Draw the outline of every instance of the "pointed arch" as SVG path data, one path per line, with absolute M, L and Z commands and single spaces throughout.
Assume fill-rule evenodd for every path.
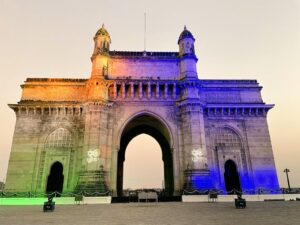
M 131 140 L 135 137 L 140 134 L 147 134 L 151 136 L 156 139 L 160 146 L 162 151 L 162 155 L 164 164 L 164 173 L 165 187 L 166 195 L 173 196 L 174 187 L 173 164 L 173 157 L 171 147 L 172 139 L 172 135 L 169 128 L 166 124 L 165 121 L 155 114 L 148 112 L 143 111 L 132 116 L 125 122 L 120 130 L 119 137 L 119 145 L 120 147 L 118 152 L 117 175 L 117 188 L 118 196 L 122 196 L 123 192 L 123 172 L 125 157 L 125 153 L 127 146 Z
M 65 188 L 69 188 L 69 186 L 72 182 L 73 176 L 75 169 L 74 165 L 75 161 L 75 152 L 73 148 L 74 144 L 73 143 L 75 139 L 69 129 L 62 127 L 58 127 L 53 130 L 47 135 L 43 135 L 44 142 L 42 143 L 41 150 L 40 154 L 37 161 L 37 184 L 36 189 L 39 191 L 47 190 L 47 183 L 48 177 L 50 173 L 47 169 L 57 161 L 63 165 L 65 174 L 64 178 L 66 184 Z
M 249 177 L 249 173 L 247 156 L 244 143 L 240 132 L 236 129 L 227 125 L 222 126 L 218 127 L 214 130 L 214 136 L 213 143 L 215 151 L 214 152 L 214 159 L 216 168 L 218 172 L 220 184 L 219 188 L 227 191 L 228 181 L 226 184 L 225 167 L 225 163 L 229 160 L 234 161 L 236 168 L 236 170 L 240 172 L 242 177 L 239 180 L 239 188 L 240 188 L 248 183 Z
M 240 192 L 242 191 L 241 188 L 239 174 L 236 162 L 230 159 L 226 161 L 224 165 L 224 177 L 226 190 L 228 194 L 235 194 L 236 191 Z
M 61 162 L 57 161 L 51 165 L 49 174 L 47 178 L 46 191 L 47 194 L 50 194 L 54 192 L 59 192 L 55 194 L 57 195 L 55 196 L 60 196 L 63 190 L 64 179 L 63 170 L 63 165 Z
M 117 146 L 120 147 L 121 141 L 121 137 L 124 132 L 124 130 L 129 123 L 133 120 L 139 117 L 143 116 L 147 116 L 152 117 L 156 119 L 164 126 L 160 127 L 164 130 L 163 134 L 168 141 L 171 147 L 173 147 L 174 139 L 173 135 L 171 131 L 172 130 L 166 120 L 159 115 L 153 112 L 147 110 L 143 110 L 141 111 L 136 113 L 132 115 L 126 120 L 124 122 L 121 127 L 119 131 L 117 140 L 118 140 Z

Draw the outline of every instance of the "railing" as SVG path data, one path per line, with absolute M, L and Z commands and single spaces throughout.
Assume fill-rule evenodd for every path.
M 181 195 L 204 195 L 213 194 L 222 195 L 235 194 L 250 195 L 277 194 L 300 194 L 300 188 L 293 188 L 290 190 L 287 188 L 280 188 L 282 189 L 274 190 L 260 189 L 254 190 L 252 189 L 240 191 L 234 189 L 230 191 L 218 190 L 191 190 L 183 189 L 181 193 L 183 194 Z M 8 192 L 0 191 L 0 198 L 31 198 L 44 197 L 46 198 L 51 195 L 51 196 L 58 197 L 65 197 L 88 196 L 112 196 L 113 191 L 101 192 L 89 192 L 85 191 L 77 192 L 67 192 L 59 193 L 61 192 L 44 193 L 22 192 Z M 156 190 L 156 194 L 160 195 L 164 192 L 157 192 Z M 134 192 L 136 196 L 138 192 Z
M 111 191 L 103 192 L 88 192 L 84 191 L 78 192 L 66 192 L 62 193 L 58 192 L 44 193 L 23 192 L 11 193 L 13 192 L 2 192 L 4 191 L 0 192 L 0 198 L 33 198 L 44 197 L 46 198 L 50 196 L 57 197 L 67 197 L 86 196 L 111 196 Z
M 283 188 L 276 190 L 258 189 L 256 190 L 252 189 L 240 191 L 234 189 L 230 191 L 218 190 L 200 190 L 202 191 L 196 190 L 191 190 L 183 189 L 182 192 L 183 195 L 207 195 L 210 193 L 215 193 L 219 195 L 230 195 L 235 194 L 240 195 L 238 194 L 245 195 L 251 195 L 274 194 L 300 194 L 300 188 L 295 188 L 290 190 L 285 188 Z

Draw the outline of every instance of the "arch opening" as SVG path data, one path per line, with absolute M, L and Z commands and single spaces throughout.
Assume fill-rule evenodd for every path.
M 49 194 L 54 193 L 52 192 L 57 192 L 59 193 L 55 195 L 58 197 L 60 196 L 63 190 L 64 175 L 63 174 L 63 165 L 59 162 L 57 161 L 51 166 L 50 173 L 48 176 L 46 189 L 46 193 Z
M 241 192 L 241 189 L 239 177 L 237 167 L 234 161 L 230 160 L 227 160 L 224 165 L 225 169 L 224 177 L 226 190 L 228 194 L 235 194 L 235 191 Z
M 124 164 L 124 180 L 123 178 L 124 186 L 123 184 L 124 189 L 132 189 L 130 190 L 139 189 L 159 189 L 163 188 L 164 184 L 163 170 L 164 170 L 163 166 L 162 155 L 161 149 L 159 143 L 152 137 L 148 135 L 144 134 L 140 134 L 131 140 L 126 149 Z
M 155 139 L 158 143 L 160 147 L 162 152 L 162 156 L 164 172 L 164 192 L 166 196 L 172 196 L 174 189 L 173 166 L 173 162 L 171 149 L 170 142 L 171 139 L 170 134 L 167 128 L 161 121 L 154 117 L 150 115 L 144 114 L 136 117 L 127 123 L 121 135 L 120 145 L 120 149 L 118 153 L 118 158 L 117 181 L 117 196 L 123 196 L 123 181 L 124 167 L 125 155 L 126 149 L 130 141 L 137 136 L 141 134 L 145 134 L 149 135 Z

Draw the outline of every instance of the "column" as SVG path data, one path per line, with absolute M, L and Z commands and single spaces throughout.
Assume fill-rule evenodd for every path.
M 173 86 L 173 98 L 176 99 L 176 83 L 174 83 Z
M 114 82 L 113 89 L 113 96 L 115 100 L 117 97 L 117 84 L 118 83 Z
M 86 114 L 85 119 L 82 155 L 82 164 L 80 168 L 80 172 L 78 177 L 77 184 L 75 190 L 79 192 L 82 191 L 86 191 L 90 193 L 97 192 L 105 192 L 106 190 L 105 179 L 103 179 L 103 170 L 99 169 L 101 165 L 105 168 L 106 164 L 105 160 L 107 156 L 107 151 L 106 153 L 110 132 L 109 127 L 109 110 L 108 106 L 102 105 L 95 105 L 91 103 L 85 106 Z
M 139 82 L 139 98 L 142 98 L 143 96 L 143 91 L 142 82 Z
M 134 84 L 132 81 L 130 84 L 130 95 L 132 99 L 135 97 L 134 94 Z
M 159 83 L 156 83 L 156 98 L 159 98 L 160 94 L 159 91 L 160 93 Z
M 207 154 L 204 127 L 203 110 L 200 104 L 195 105 L 195 102 L 185 104 L 181 109 L 182 124 L 181 127 L 182 137 L 185 155 L 185 171 L 186 183 L 185 188 L 194 190 L 205 191 L 209 190 L 213 188 L 209 168 L 208 169 Z
M 123 81 L 121 86 L 122 88 L 122 97 L 124 100 L 126 96 L 125 91 L 125 84 Z
M 151 84 L 149 81 L 148 84 L 147 83 L 148 87 L 147 93 L 148 91 L 147 96 L 149 100 L 151 97 Z
M 166 100 L 168 97 L 168 85 L 169 84 L 165 83 L 165 88 L 164 93 Z

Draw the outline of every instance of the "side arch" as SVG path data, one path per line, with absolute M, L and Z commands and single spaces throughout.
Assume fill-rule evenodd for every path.
M 60 196 L 63 191 L 64 178 L 63 169 L 63 164 L 59 161 L 55 161 L 50 167 L 49 172 L 47 178 L 46 193 L 49 194 L 56 192 L 56 196 Z
M 248 158 L 247 153 L 245 148 L 246 144 L 242 136 L 240 131 L 231 126 L 227 125 L 216 127 L 214 131 L 213 143 L 214 147 L 214 156 L 215 160 L 214 164 L 218 172 L 219 180 L 219 185 L 218 183 L 219 188 L 223 190 L 227 190 L 224 174 L 225 172 L 224 164 L 225 166 L 226 161 L 230 160 L 234 161 L 239 172 L 240 180 L 239 179 L 240 184 L 240 188 L 245 190 L 250 188 L 249 183 L 249 175 Z
M 224 167 L 224 177 L 226 190 L 228 194 L 235 194 L 237 191 L 238 193 L 242 191 L 241 189 L 239 173 L 236 162 L 234 160 L 230 159 L 229 159 L 225 162 Z
M 75 173 L 75 153 L 74 149 L 75 143 L 76 138 L 74 138 L 74 134 L 67 128 L 63 126 L 60 126 L 53 129 L 49 130 L 49 132 L 41 137 L 42 141 L 39 154 L 37 158 L 36 165 L 37 177 L 36 192 L 42 192 L 47 191 L 47 181 L 49 173 L 50 173 L 49 168 L 56 162 L 60 162 L 64 169 L 64 185 L 63 189 L 70 189 L 71 187 L 74 171 Z

